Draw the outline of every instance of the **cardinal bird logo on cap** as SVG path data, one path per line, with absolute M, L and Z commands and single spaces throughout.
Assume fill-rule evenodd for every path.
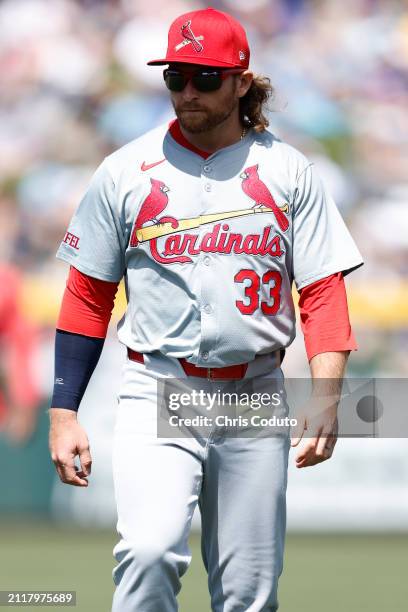
M 191 20 L 189 20 L 181 26 L 181 33 L 184 39 L 182 42 L 175 47 L 175 50 L 178 51 L 187 45 L 191 44 L 193 48 L 197 53 L 202 52 L 204 48 L 200 41 L 204 39 L 204 36 L 201 35 L 196 37 L 191 28 Z
M 157 219 L 158 215 L 164 211 L 168 203 L 168 197 L 167 193 L 169 189 L 162 181 L 151 178 L 151 190 L 143 202 L 135 222 L 130 242 L 130 247 L 135 247 L 139 244 L 136 236 L 137 230 L 141 228 L 146 223 L 151 221 L 155 224 L 160 223 Z
M 283 211 L 288 212 L 288 207 L 287 203 L 284 207 L 278 207 L 272 195 L 266 185 L 258 176 L 258 164 L 247 168 L 241 173 L 240 178 L 242 178 L 242 188 L 245 194 L 255 201 L 253 208 L 263 206 L 269 208 L 274 213 L 277 223 L 282 231 L 286 231 L 289 226 L 289 222 Z

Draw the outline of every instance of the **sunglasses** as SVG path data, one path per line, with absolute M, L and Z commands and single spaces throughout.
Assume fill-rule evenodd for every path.
M 163 76 L 167 87 L 170 91 L 177 92 L 183 91 L 190 79 L 195 89 L 200 92 L 211 92 L 220 89 L 223 81 L 231 74 L 236 74 L 244 72 L 241 68 L 233 69 L 215 69 L 208 68 L 198 69 L 192 72 L 186 72 L 176 69 L 172 69 L 168 68 L 163 71 Z

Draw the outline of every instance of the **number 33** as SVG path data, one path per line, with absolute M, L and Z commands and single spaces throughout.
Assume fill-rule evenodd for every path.
M 263 274 L 262 281 L 259 275 L 254 270 L 248 269 L 242 269 L 235 275 L 234 280 L 237 283 L 242 283 L 247 280 L 251 282 L 244 290 L 245 296 L 250 300 L 246 303 L 241 300 L 236 300 L 236 305 L 242 314 L 251 315 L 260 307 L 264 315 L 274 315 L 278 312 L 280 305 L 280 293 L 282 281 L 281 273 L 273 270 L 270 270 Z M 260 301 L 259 294 L 261 283 L 269 287 L 269 292 L 268 301 Z

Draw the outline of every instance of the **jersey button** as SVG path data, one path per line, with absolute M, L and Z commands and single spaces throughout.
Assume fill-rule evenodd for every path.
M 206 314 L 211 314 L 212 310 L 212 309 L 211 305 L 208 304 L 204 306 L 204 310 Z
M 209 356 L 209 355 L 208 351 L 204 351 L 202 354 L 202 358 L 205 360 L 208 360 Z
M 210 173 L 212 170 L 211 166 L 207 165 L 206 164 L 203 168 L 204 172 L 206 173 Z
M 209 266 L 210 264 L 210 258 L 207 256 L 206 256 L 203 261 L 204 263 L 204 265 Z
M 210 183 L 206 183 L 204 189 L 205 187 L 205 191 L 210 192 L 212 188 Z

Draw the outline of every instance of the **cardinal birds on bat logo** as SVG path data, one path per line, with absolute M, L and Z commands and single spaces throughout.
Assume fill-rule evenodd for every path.
M 181 33 L 184 39 L 182 42 L 175 46 L 175 51 L 178 51 L 187 45 L 191 44 L 194 50 L 198 53 L 202 52 L 204 48 L 200 41 L 204 39 L 204 36 L 200 35 L 196 37 L 191 28 L 191 20 L 189 20 L 181 26 Z
M 150 178 L 151 188 L 150 192 L 144 201 L 135 222 L 129 246 L 134 247 L 138 245 L 138 241 L 136 235 L 137 230 L 141 228 L 146 223 L 151 221 L 155 224 L 159 223 L 157 217 L 166 209 L 168 202 L 168 197 L 167 192 L 170 191 L 163 181 Z
M 156 241 L 155 236 L 164 236 L 180 230 L 180 221 L 170 216 L 160 216 L 168 205 L 169 199 L 167 194 L 171 190 L 164 182 L 150 177 L 150 191 L 143 201 L 135 221 L 130 240 L 130 247 L 136 247 L 146 240 Z M 268 188 L 258 175 L 258 164 L 245 168 L 241 175 L 243 192 L 255 202 L 252 209 L 244 208 L 240 210 L 214 214 L 218 221 L 232 217 L 236 217 L 251 214 L 250 210 L 255 209 L 255 213 L 267 213 L 272 212 L 281 231 L 286 231 L 289 226 L 289 221 L 285 214 L 289 209 L 288 205 L 278 206 Z M 142 237 L 145 224 L 164 226 L 166 223 L 171 225 L 162 232 L 163 226 L 158 233 L 152 232 L 150 227 L 145 233 L 149 234 L 149 238 Z M 197 227 L 203 223 L 211 223 L 213 219 L 206 221 L 201 217 L 197 217 Z M 193 227 L 191 223 L 192 219 L 189 219 L 189 228 Z M 183 222 L 188 221 L 184 218 Z
M 255 201 L 253 208 L 264 206 L 271 209 L 281 230 L 286 231 L 289 226 L 289 222 L 283 211 L 287 212 L 288 208 L 287 204 L 283 207 L 278 206 L 269 190 L 263 181 L 259 178 L 258 171 L 258 164 L 245 169 L 239 177 L 243 179 L 242 184 L 242 188 L 245 194 Z

